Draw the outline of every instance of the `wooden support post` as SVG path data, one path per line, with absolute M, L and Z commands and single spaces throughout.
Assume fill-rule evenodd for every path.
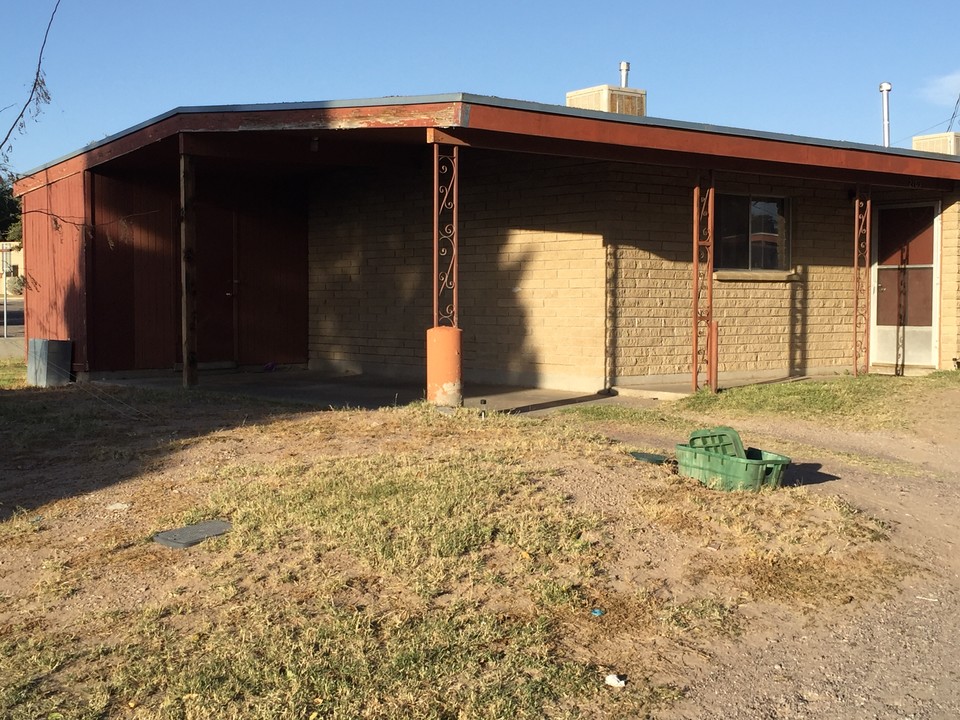
M 196 246 L 195 171 L 193 158 L 184 152 L 184 136 L 180 134 L 180 224 L 181 256 L 181 311 L 183 367 L 182 382 L 184 387 L 196 386 L 198 382 L 197 361 L 196 260 Z

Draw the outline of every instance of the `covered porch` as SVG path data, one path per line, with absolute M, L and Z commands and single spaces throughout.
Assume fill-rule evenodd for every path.
M 930 155 L 463 95 L 378 101 L 177 110 L 19 181 L 38 266 L 55 268 L 27 291 L 28 335 L 75 340 L 74 370 L 82 376 L 108 371 L 178 369 L 185 385 L 195 384 L 203 367 L 298 366 L 430 383 L 427 330 L 449 327 L 457 341 L 437 347 L 446 383 L 496 383 L 595 392 L 613 387 L 685 383 L 691 390 L 756 379 L 879 369 L 887 359 L 895 372 L 944 366 L 956 354 L 958 278 L 956 248 L 960 162 Z M 717 264 L 717 198 L 755 198 L 779 208 L 781 232 L 766 251 L 776 268 Z M 877 277 L 899 290 L 877 311 Z M 916 228 L 901 210 L 923 208 Z M 878 332 L 876 313 L 881 312 L 893 331 Z M 915 353 L 916 342 L 928 342 L 927 356 Z

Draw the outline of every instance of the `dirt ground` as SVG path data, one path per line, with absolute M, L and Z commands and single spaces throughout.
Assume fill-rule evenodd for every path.
M 748 444 L 792 457 L 788 481 L 825 496 L 838 495 L 890 527 L 890 542 L 920 570 L 908 574 L 891 596 L 876 601 L 812 609 L 743 602 L 738 609 L 747 621 L 739 637 L 715 639 L 709 648 L 692 647 L 688 653 L 673 656 L 670 678 L 683 686 L 684 698 L 656 716 L 668 720 L 731 718 L 790 720 L 804 718 L 883 718 L 945 719 L 960 716 L 960 445 L 960 388 L 948 390 L 902 409 L 909 429 L 890 431 L 839 429 L 810 419 L 730 418 Z M 39 437 L 45 448 L 41 462 L 28 465 L 35 451 L 25 447 L 10 453 L 0 486 L 0 512 L 21 505 L 30 519 L 46 503 L 57 503 L 58 518 L 36 518 L 37 523 L 56 520 L 57 535 L 52 548 L 24 545 L 0 555 L 1 600 L 13 586 L 36 584 L 59 554 L 83 550 L 90 539 L 113 537 L 113 553 L 164 552 L 140 549 L 122 538 L 147 534 L 157 513 L 137 514 L 137 475 L 143 473 L 142 450 L 156 447 L 158 437 L 181 450 L 179 464 L 148 462 L 148 478 L 168 490 L 169 510 L 189 506 L 195 494 L 205 492 L 182 480 L 192 466 L 217 465 L 237 455 L 230 438 L 196 445 L 191 439 L 222 430 L 222 407 L 202 407 L 190 417 L 153 417 L 147 426 L 132 416 L 123 452 L 95 439 L 87 447 L 59 446 L 55 437 Z M 612 569 L 611 582 L 627 585 L 644 558 L 627 522 L 635 487 L 624 474 L 611 481 L 600 472 L 572 472 L 556 481 L 581 506 L 604 515 L 623 552 Z M 166 585 L 148 587 L 118 566 L 120 573 L 99 575 L 84 594 L 73 595 L 62 611 L 82 613 L 80 603 L 119 604 L 133 596 L 143 603 L 170 591 Z M 668 454 L 679 439 L 675 429 L 610 423 L 599 425 L 600 432 L 630 447 Z M 264 436 L 258 444 L 245 446 L 253 461 L 295 456 L 304 449 Z M 237 428 L 264 420 L 239 407 L 229 419 Z M 659 562 L 683 555 L 683 547 L 659 547 Z M 170 577 L 169 587 L 185 584 L 185 577 Z
M 859 432 L 855 427 L 839 429 L 810 420 L 730 419 L 748 442 L 792 457 L 792 481 L 809 484 L 811 492 L 840 496 L 890 525 L 892 542 L 929 571 L 925 575 L 909 577 L 895 597 L 857 610 L 820 611 L 812 616 L 761 617 L 738 642 L 717 646 L 710 662 L 691 666 L 687 698 L 661 717 L 672 720 L 706 718 L 798 719 L 803 718 L 915 718 L 946 719 L 960 716 L 960 434 L 960 391 L 953 389 L 902 408 L 910 430 Z M 668 451 L 674 439 L 670 433 L 632 432 L 610 427 L 612 438 L 648 446 L 651 450 Z

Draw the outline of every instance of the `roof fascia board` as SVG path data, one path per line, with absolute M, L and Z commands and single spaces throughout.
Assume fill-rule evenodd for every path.
M 723 135 L 770 140 L 779 142 L 875 152 L 884 154 L 912 156 L 951 161 L 960 163 L 960 156 L 955 157 L 909 149 L 812 137 L 685 121 L 649 116 L 635 116 L 524 101 L 467 94 L 461 94 L 461 98 L 464 103 L 484 106 L 574 117 L 581 117 L 622 124 L 646 126 L 700 132 L 715 135 Z
M 666 126 L 658 122 L 636 123 L 610 119 L 603 113 L 591 113 L 589 120 L 581 115 L 531 113 L 522 109 L 488 105 L 476 105 L 469 110 L 469 129 L 517 134 L 521 136 L 603 144 L 615 147 L 651 149 L 721 158 L 730 158 L 845 170 L 853 173 L 870 172 L 904 176 L 903 186 L 914 184 L 913 178 L 931 178 L 960 182 L 960 157 L 902 151 L 855 144 L 834 144 L 794 141 L 793 136 L 743 135 L 730 132 L 713 133 L 711 126 Z
M 117 155 L 111 152 L 93 153 L 126 138 L 130 139 L 123 154 L 175 132 L 194 132 L 256 129 L 260 130 L 323 127 L 306 120 L 300 125 L 278 120 L 277 116 L 362 114 L 367 110 L 372 117 L 379 111 L 390 116 L 380 127 L 392 127 L 414 106 L 456 107 L 455 111 L 448 116 L 420 119 L 425 124 L 434 119 L 434 127 L 484 127 L 483 118 L 493 112 L 525 114 L 546 119 L 555 117 L 581 123 L 585 120 L 622 130 L 639 127 L 666 132 L 676 132 L 686 137 L 707 137 L 707 145 L 721 138 L 802 146 L 869 153 L 871 157 L 918 158 L 932 160 L 942 168 L 953 162 L 960 169 L 960 158 L 902 149 L 773 133 L 648 117 L 635 117 L 533 102 L 462 93 L 437 94 L 333 101 L 242 105 L 186 106 L 176 108 L 34 169 L 22 176 L 28 178 L 83 155 L 91 155 L 88 168 Z M 17 185 L 28 189 L 35 189 L 36 182 Z M 510 128 L 501 126 L 493 129 L 509 133 Z M 238 117 L 244 118 L 245 122 L 229 122 Z M 350 128 L 358 126 L 347 123 L 339 127 Z M 205 121 L 220 127 L 205 127 Z M 390 109 L 406 109 L 392 114 Z
M 230 132 L 284 130 L 328 130 L 369 128 L 458 127 L 462 125 L 463 104 L 459 101 L 460 95 L 405 98 L 405 102 L 366 102 L 292 103 L 269 105 L 178 108 L 32 170 L 15 183 L 15 193 L 21 195 L 41 187 L 49 182 L 98 165 L 178 133 Z
M 652 166 L 685 168 L 700 171 L 725 171 L 742 174 L 756 174 L 770 177 L 843 183 L 860 183 L 877 186 L 952 192 L 959 188 L 955 181 L 936 178 L 911 178 L 901 175 L 869 171 L 851 171 L 837 168 L 725 156 L 713 156 L 673 150 L 663 150 L 641 146 L 629 147 L 599 143 L 539 138 L 474 129 L 450 129 L 445 132 L 450 142 L 481 149 L 566 157 L 577 157 L 590 160 L 639 164 Z

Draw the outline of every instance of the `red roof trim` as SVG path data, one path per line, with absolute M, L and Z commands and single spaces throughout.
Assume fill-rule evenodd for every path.
M 667 161 L 671 152 L 679 158 L 701 157 L 709 165 L 710 158 L 767 163 L 774 174 L 777 166 L 830 170 L 830 176 L 868 174 L 895 180 L 904 187 L 930 185 L 922 180 L 960 182 L 960 162 L 898 151 L 816 143 L 810 139 L 740 133 L 728 129 L 658 123 L 655 119 L 604 117 L 598 113 L 575 112 L 565 108 L 513 102 L 475 96 L 450 96 L 418 103 L 415 99 L 387 99 L 378 104 L 372 102 L 224 108 L 192 108 L 175 111 L 97 144 L 22 178 L 14 186 L 18 196 L 181 132 L 214 132 L 380 129 L 416 127 L 477 130 L 512 138 L 511 144 L 522 151 L 524 138 L 541 147 L 545 141 L 565 141 L 563 152 L 576 153 L 575 143 L 604 147 L 615 155 L 616 148 L 654 151 Z

